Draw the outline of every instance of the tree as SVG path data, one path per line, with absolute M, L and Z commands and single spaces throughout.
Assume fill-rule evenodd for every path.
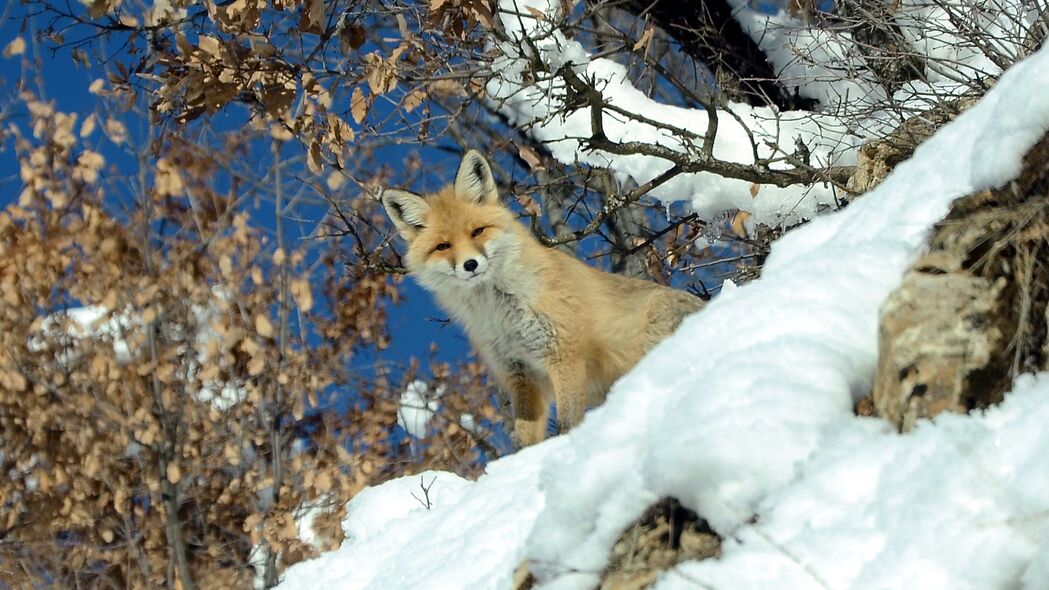
M 385 302 L 397 296 L 386 276 L 347 269 L 335 251 L 310 252 L 310 242 L 289 241 L 284 210 L 298 195 L 285 193 L 279 141 L 271 142 L 273 165 L 261 175 L 246 174 L 232 163 L 250 152 L 257 132 L 227 137 L 226 154 L 173 135 L 161 138 L 163 157 L 150 157 L 151 142 L 138 149 L 118 118 L 103 125 L 137 156 L 138 177 L 106 178 L 105 157 L 82 143 L 98 125 L 92 117 L 81 121 L 26 92 L 22 97 L 30 131 L 9 127 L 24 189 L 0 215 L 0 282 L 4 287 L 0 326 L 5 349 L 0 357 L 0 467 L 0 584 L 13 587 L 237 588 L 275 585 L 284 567 L 342 540 L 341 518 L 347 499 L 364 486 L 434 464 L 468 473 L 477 469 L 475 453 L 487 434 L 481 424 L 487 390 L 464 381 L 444 399 L 445 414 L 476 407 L 478 427 L 428 437 L 420 449 L 397 437 L 398 394 L 412 374 L 385 377 L 353 369 L 352 356 L 386 345 Z M 237 186 L 265 186 L 276 223 L 262 226 L 245 205 L 261 193 Z M 105 192 L 119 183 L 130 185 L 116 199 Z

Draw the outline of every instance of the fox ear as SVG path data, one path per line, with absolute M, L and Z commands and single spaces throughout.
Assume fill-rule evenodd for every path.
M 418 231 L 424 229 L 426 220 L 430 211 L 430 205 L 420 196 L 410 192 L 396 189 L 387 189 L 382 192 L 380 199 L 388 214 L 401 236 L 407 240 L 414 238 Z
M 499 201 L 499 196 L 489 164 L 483 156 L 475 150 L 470 150 L 464 156 L 459 166 L 454 185 L 454 190 L 457 197 L 468 202 L 482 204 L 495 203 Z

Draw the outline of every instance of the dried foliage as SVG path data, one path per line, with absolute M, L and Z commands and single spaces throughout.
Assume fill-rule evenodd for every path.
M 345 502 L 363 486 L 434 465 L 467 473 L 477 469 L 478 435 L 443 427 L 440 435 L 413 444 L 397 435 L 398 395 L 408 377 L 371 379 L 350 369 L 354 354 L 387 344 L 385 302 L 397 298 L 396 286 L 385 275 L 348 270 L 334 251 L 320 256 L 259 227 L 235 199 L 217 191 L 212 182 L 223 162 L 184 140 L 171 140 L 145 173 L 152 179 L 130 208 L 113 212 L 101 187 L 102 155 L 79 145 L 76 118 L 28 94 L 23 97 L 32 130 L 11 126 L 24 188 L 16 203 L 0 213 L 0 350 L 0 569 L 0 587 L 244 588 L 256 581 L 272 586 L 285 566 L 341 542 Z M 474 370 L 470 401 L 463 392 L 446 397 L 441 415 L 488 409 L 488 425 L 498 419 Z M 315 539 L 307 543 L 302 527 L 313 527 Z

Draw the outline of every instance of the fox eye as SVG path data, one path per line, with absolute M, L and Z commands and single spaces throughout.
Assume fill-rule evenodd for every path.
M 434 249 L 438 251 L 442 251 L 446 250 L 450 248 L 450 244 L 446 242 L 443 242 L 438 244 Z
M 473 230 L 472 234 L 471 234 L 473 238 L 475 238 L 479 236 L 483 233 L 486 228 L 482 226 L 477 228 Z

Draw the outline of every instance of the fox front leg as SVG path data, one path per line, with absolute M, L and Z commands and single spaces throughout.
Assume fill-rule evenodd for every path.
M 515 445 L 519 448 L 541 442 L 545 437 L 549 406 L 543 393 L 534 380 L 522 374 L 512 374 L 502 378 L 505 388 L 509 391 L 514 419 L 514 427 L 513 438 Z
M 587 395 L 587 376 L 585 363 L 568 359 L 550 365 L 550 379 L 556 404 L 558 428 L 559 433 L 564 433 L 580 423 L 584 414 Z

